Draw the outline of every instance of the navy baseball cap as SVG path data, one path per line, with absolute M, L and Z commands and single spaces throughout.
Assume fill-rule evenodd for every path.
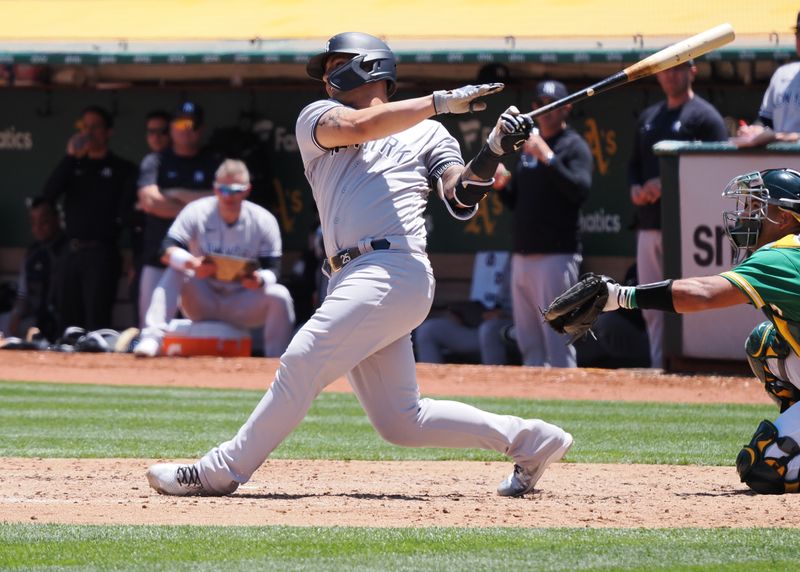
M 569 93 L 565 85 L 559 81 L 551 80 L 545 80 L 536 85 L 534 98 L 538 104 L 543 104 L 543 98 L 553 101 L 567 97 Z
M 196 129 L 203 125 L 204 117 L 203 109 L 195 103 L 190 101 L 185 101 L 179 105 L 174 114 L 172 121 L 176 126 L 180 127 Z

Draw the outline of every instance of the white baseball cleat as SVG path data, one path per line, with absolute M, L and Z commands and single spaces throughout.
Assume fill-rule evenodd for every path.
M 203 487 L 196 465 L 181 465 L 174 463 L 159 463 L 151 466 L 146 473 L 150 486 L 160 494 L 178 496 L 203 495 L 215 495 Z
M 524 467 L 515 463 L 513 472 L 504 480 L 500 484 L 496 490 L 499 496 L 515 497 L 525 495 L 533 490 L 535 485 L 549 465 L 561 459 L 570 448 L 573 442 L 573 438 L 571 434 L 564 432 L 560 438 L 552 439 L 545 443 L 537 454 L 540 460 L 534 462 Z
M 151 337 L 142 337 L 139 342 L 134 348 L 133 353 L 138 357 L 154 357 L 159 355 L 160 351 L 160 341 Z

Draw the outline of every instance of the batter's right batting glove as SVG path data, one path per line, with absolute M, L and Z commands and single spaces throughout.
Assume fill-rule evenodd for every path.
M 486 103 L 482 101 L 477 101 L 479 98 L 500 92 L 504 87 L 504 83 L 490 83 L 492 84 L 469 85 L 453 90 L 443 90 L 433 92 L 433 102 L 436 115 L 448 113 L 461 114 L 476 111 L 481 111 L 486 109 Z
M 498 155 L 504 155 L 516 152 L 521 148 L 530 135 L 534 128 L 534 124 L 532 119 L 526 115 L 521 114 L 517 107 L 511 106 L 500 116 L 496 124 L 487 139 L 487 143 L 492 152 Z

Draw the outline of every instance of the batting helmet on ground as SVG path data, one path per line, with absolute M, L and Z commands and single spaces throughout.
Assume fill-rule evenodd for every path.
M 325 51 L 312 57 L 307 64 L 307 72 L 310 77 L 322 81 L 325 70 L 325 64 L 330 55 L 341 54 L 352 56 L 351 60 L 330 73 L 327 79 L 331 86 L 341 91 L 348 91 L 365 84 L 384 80 L 388 81 L 387 92 L 390 96 L 396 91 L 396 58 L 388 45 L 378 38 L 368 34 L 359 32 L 346 32 L 335 35 L 328 40 Z

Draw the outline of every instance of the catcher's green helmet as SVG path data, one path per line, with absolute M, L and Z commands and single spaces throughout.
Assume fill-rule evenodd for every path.
M 737 199 L 736 210 L 723 212 L 724 227 L 730 241 L 736 252 L 735 260 L 739 259 L 740 254 L 750 252 L 756 245 L 764 220 L 775 222 L 768 218 L 767 208 L 769 204 L 777 205 L 781 210 L 791 212 L 800 223 L 800 172 L 786 168 L 781 168 L 747 173 L 736 177 L 729 182 L 722 193 L 723 197 Z

